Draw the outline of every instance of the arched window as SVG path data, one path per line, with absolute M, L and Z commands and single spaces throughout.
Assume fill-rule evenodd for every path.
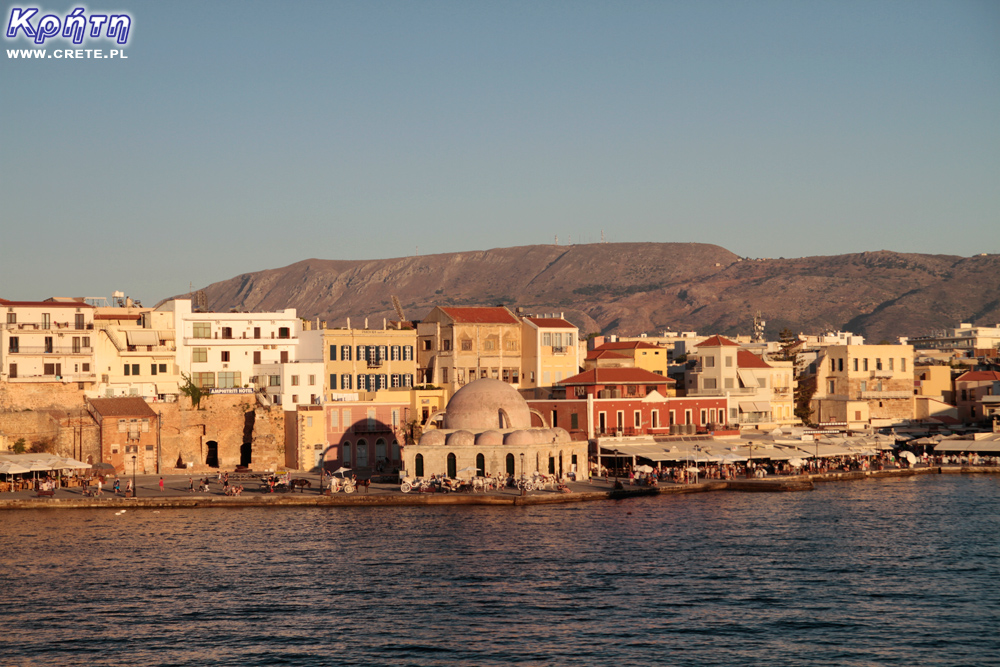
M 555 474 L 555 457 L 550 455 L 548 461 L 548 474 L 553 475 Z
M 456 457 L 454 453 L 449 453 L 447 457 L 447 476 L 453 478 L 457 476 L 457 462 Z
M 368 445 L 365 439 L 359 439 L 357 442 L 357 467 L 362 468 L 368 467 Z
M 400 460 L 400 452 L 399 445 L 398 441 L 393 441 L 391 449 L 392 459 L 391 459 L 393 463 L 398 463 Z
M 387 444 L 385 440 L 381 438 L 379 438 L 376 443 L 376 451 L 375 449 L 376 462 L 380 463 L 384 463 L 387 458 Z
M 417 454 L 415 458 L 415 468 L 414 473 L 416 477 L 424 477 L 424 462 L 422 454 Z
M 505 460 L 506 466 L 506 470 L 507 474 L 511 475 L 515 475 L 515 461 L 513 453 L 508 453 Z
M 480 453 L 481 454 L 477 454 L 476 458 L 477 476 L 481 477 L 485 477 L 485 459 L 484 455 Z
M 347 467 L 351 467 L 352 463 L 352 446 L 350 441 L 345 441 L 342 446 L 342 455 L 341 457 L 343 466 Z

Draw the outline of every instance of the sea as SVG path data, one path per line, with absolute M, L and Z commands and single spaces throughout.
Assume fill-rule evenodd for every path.
M 0 665 L 169 665 L 173 666 L 338 665 L 997 665 L 1000 659 L 1000 477 L 981 475 L 923 475 L 914 477 L 819 484 L 813 492 L 779 493 L 718 492 L 542 506 L 506 507 L 453 506 L 0 511 Z

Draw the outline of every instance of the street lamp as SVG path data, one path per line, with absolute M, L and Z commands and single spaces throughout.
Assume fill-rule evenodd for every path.
M 133 462 L 133 480 L 132 497 L 135 498 L 137 497 L 136 470 L 137 466 L 137 456 L 133 454 L 132 458 Z
M 619 451 L 617 448 L 613 450 L 615 454 L 614 469 L 615 467 L 615 487 L 617 487 L 618 481 L 618 467 L 617 469 L 618 463 Z
M 525 496 L 527 491 L 525 483 L 524 458 L 524 452 L 520 453 L 521 473 L 521 495 Z

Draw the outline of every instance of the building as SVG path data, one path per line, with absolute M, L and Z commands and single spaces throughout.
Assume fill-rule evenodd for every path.
M 345 393 L 358 392 L 374 392 L 386 389 L 413 388 L 419 376 L 415 352 L 417 333 L 415 329 L 375 329 L 327 328 L 306 333 L 321 335 L 324 366 L 324 391 L 328 400 L 335 400 Z
M 816 363 L 816 390 L 811 403 L 813 420 L 822 425 L 835 425 L 849 428 L 884 427 L 915 419 L 913 346 L 907 345 L 835 345 L 824 348 Z
M 516 387 L 521 386 L 522 360 L 521 322 L 508 308 L 500 307 L 435 307 L 417 326 L 417 362 L 422 374 L 422 383 L 444 387 L 450 395 L 476 379 L 496 379 Z M 538 378 L 528 377 L 528 382 L 537 384 Z
M 485 378 L 467 384 L 452 396 L 444 413 L 444 428 L 424 432 L 417 443 L 404 448 L 403 458 L 406 474 L 413 476 L 446 475 L 450 477 L 478 475 L 495 477 L 529 475 L 535 472 L 563 477 L 572 473 L 578 481 L 589 476 L 587 461 L 588 443 L 571 441 L 570 434 L 560 427 L 532 426 L 532 410 L 517 390 L 501 380 Z
M 958 328 L 952 328 L 940 330 L 927 335 L 900 339 L 904 343 L 912 345 L 915 349 L 924 350 L 935 350 L 959 352 L 968 357 L 1000 357 L 1000 323 L 990 326 L 974 326 L 970 323 L 961 323 Z
M 16 383 L 56 382 L 63 383 L 77 383 L 78 389 L 89 389 L 97 379 L 94 355 L 94 307 L 79 299 L 54 298 L 39 302 L 0 300 L 0 307 L 4 312 L 3 326 L 0 330 L 0 381 Z
M 95 361 L 99 379 L 92 392 L 95 397 L 141 397 L 149 401 L 176 401 L 181 379 L 176 361 L 176 340 L 172 313 L 158 312 L 148 308 L 124 307 L 97 307 L 94 314 L 95 330 Z
M 956 406 L 958 410 L 958 418 L 962 421 L 968 423 L 987 419 L 990 415 L 985 412 L 987 408 L 993 401 L 985 399 L 993 395 L 995 385 L 1000 379 L 1000 372 L 994 371 L 969 371 L 962 374 L 955 379 Z
M 119 398 L 87 399 L 87 409 L 99 426 L 101 462 L 110 463 L 119 474 L 152 474 L 161 471 L 159 427 L 159 417 L 141 397 L 123 397 Z
M 533 400 L 528 403 L 549 426 L 566 429 L 574 440 L 592 439 L 599 436 L 614 435 L 626 436 L 678 434 L 682 432 L 706 432 L 717 428 L 726 421 L 727 401 L 724 397 L 699 397 L 679 398 L 671 396 L 673 380 L 642 369 L 632 368 L 595 368 L 566 379 L 560 385 L 565 391 L 549 400 Z
M 640 368 L 665 377 L 668 373 L 668 368 L 672 360 L 668 349 L 640 340 L 632 341 L 606 342 L 594 348 L 593 353 L 607 352 L 627 357 L 632 360 L 632 367 Z M 592 354 L 587 354 L 589 359 Z
M 579 329 L 560 316 L 526 316 L 522 317 L 521 338 L 521 362 L 520 384 L 521 389 L 536 390 L 531 393 L 537 398 L 550 393 L 553 386 L 564 379 L 577 374 L 580 370 L 579 355 Z

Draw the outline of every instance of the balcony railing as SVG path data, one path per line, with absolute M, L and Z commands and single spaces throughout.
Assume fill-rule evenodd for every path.
M 43 354 L 50 355 L 85 355 L 89 356 L 93 355 L 93 347 L 86 347 L 82 346 L 75 348 L 66 345 L 49 347 L 43 346 L 30 346 L 20 345 L 16 348 L 8 348 L 8 354 L 14 354 L 37 355 Z
M 552 353 L 555 354 L 566 354 L 568 349 L 564 346 L 553 346 L 552 349 Z
M 77 330 L 82 331 L 94 329 L 94 323 L 84 323 L 79 325 L 69 322 L 51 322 L 47 323 L 39 322 L 19 322 L 15 323 L 4 323 L 2 326 L 9 331 L 29 331 L 34 330 L 43 331 L 56 330 L 60 331 L 67 330 Z

